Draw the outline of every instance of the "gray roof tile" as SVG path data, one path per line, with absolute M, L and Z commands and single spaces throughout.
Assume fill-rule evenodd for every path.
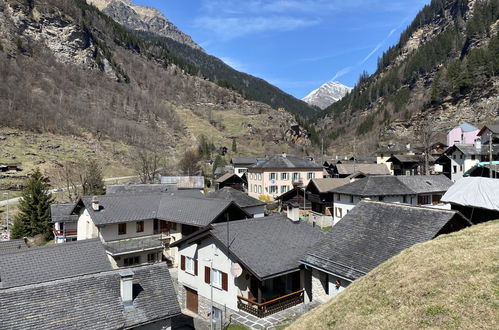
M 124 308 L 120 296 L 120 276 L 118 270 L 88 275 L 84 275 L 70 278 L 3 290 L 0 294 L 0 325 L 4 329 L 122 329 L 172 317 L 180 313 L 180 309 L 166 263 L 161 264 L 132 268 L 134 275 L 134 294 L 133 307 Z
M 401 204 L 366 201 L 362 201 L 337 223 L 316 246 L 309 250 L 306 256 L 302 259 L 304 263 L 350 280 L 354 280 L 370 271 L 385 261 L 411 246 L 434 238 L 452 220 L 456 230 L 460 229 L 471 224 L 461 214 L 455 211 L 410 206 Z
M 14 239 L 12 240 L 4 241 L 0 241 L 0 255 L 8 254 L 18 252 L 24 250 L 28 248 L 24 239 Z
M 367 175 L 389 175 L 390 171 L 386 164 L 353 164 L 351 163 L 345 164 L 337 164 L 336 167 L 339 174 L 345 175 L 354 173 L 359 171 Z
M 412 195 L 414 194 L 444 192 L 452 185 L 452 181 L 442 175 L 436 175 L 432 176 L 371 176 L 363 178 L 346 185 L 331 190 L 335 193 L 365 197 L 376 196 Z
M 241 191 L 234 189 L 230 187 L 225 187 L 206 196 L 209 198 L 213 198 L 234 201 L 238 206 L 242 208 L 265 205 L 265 203 L 259 200 L 252 197 Z
M 74 222 L 78 221 L 78 216 L 74 215 L 71 214 L 73 209 L 74 209 L 75 204 L 73 203 L 63 203 L 59 204 L 51 204 L 51 209 L 50 207 L 51 215 L 51 221 L 54 222 Z
M 79 275 L 88 274 L 111 270 L 112 268 L 106 253 L 104 247 L 99 239 L 87 240 L 48 245 L 47 246 L 23 249 L 15 253 L 4 254 L 0 259 L 0 289 L 20 286 L 71 277 Z
M 281 169 L 279 168 L 292 169 L 294 168 L 299 169 L 322 169 L 323 167 L 319 165 L 314 162 L 298 157 L 291 155 L 285 155 L 287 156 L 279 155 L 275 155 L 252 166 L 249 168 L 262 169 Z
M 308 249 L 324 237 L 324 233 L 318 228 L 302 222 L 296 223 L 292 222 L 283 215 L 279 215 L 247 220 L 229 222 L 229 240 L 231 242 L 230 251 L 261 280 L 277 274 L 295 270 L 299 268 L 299 261 L 305 254 Z M 227 245 L 227 224 L 213 224 L 212 235 L 222 244 Z

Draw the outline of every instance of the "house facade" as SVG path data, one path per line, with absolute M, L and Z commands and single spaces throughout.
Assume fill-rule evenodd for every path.
M 54 237 L 54 241 L 56 244 L 71 241 L 77 241 L 77 231 L 78 215 L 71 214 L 74 207 L 74 203 L 65 203 L 63 204 L 51 204 L 51 216 L 52 230 Z
M 443 175 L 433 176 L 377 176 L 367 177 L 337 188 L 333 189 L 334 197 L 334 213 L 333 224 L 337 223 L 353 209 L 357 204 L 363 200 L 372 200 L 391 203 L 401 203 L 414 206 L 419 205 L 427 205 L 438 204 L 442 196 L 452 186 L 452 181 Z
M 450 147 L 456 144 L 471 144 L 475 143 L 478 134 L 480 129 L 471 124 L 465 122 L 449 131 L 447 135 L 447 145 Z
M 352 181 L 346 178 L 324 178 L 322 179 L 314 179 L 310 181 L 306 188 L 306 196 L 311 205 L 311 209 L 309 215 L 309 221 L 322 227 L 333 226 L 334 200 L 334 193 L 330 190 L 348 184 Z
M 492 150 L 492 161 L 499 160 L 499 145 L 483 145 L 481 141 L 478 138 L 475 144 L 455 144 L 446 150 L 445 154 L 450 162 L 450 172 L 451 180 L 455 182 L 463 177 L 466 172 L 471 169 L 480 162 L 489 161 L 489 154 Z M 441 162 L 444 167 L 446 162 Z
M 257 158 L 247 157 L 235 157 L 231 159 L 231 163 L 234 168 L 234 174 L 235 174 L 241 177 L 244 173 L 246 173 L 248 168 L 256 164 L 258 160 Z
M 306 186 L 311 179 L 323 177 L 323 167 L 309 160 L 290 155 L 283 154 L 274 156 L 266 160 L 258 163 L 248 169 L 247 177 L 248 181 L 248 195 L 257 199 L 264 195 L 269 201 L 273 201 L 276 197 L 291 190 L 295 186 Z
M 115 268 L 132 266 L 165 261 L 175 266 L 179 261 L 176 249 L 171 249 L 170 244 L 193 232 L 214 222 L 221 222 L 249 218 L 251 216 L 231 201 L 202 198 L 197 198 L 160 193 L 156 194 L 117 195 L 92 197 L 84 197 L 77 203 L 73 212 L 78 215 L 78 240 L 98 238 L 103 242 L 111 262 Z
M 228 318 L 239 310 L 243 310 L 257 317 L 263 317 L 289 307 L 309 301 L 310 291 L 308 285 L 311 273 L 299 266 L 300 255 L 304 255 L 307 249 L 324 236 L 319 229 L 304 223 L 290 221 L 285 216 L 279 215 L 256 219 L 230 222 L 228 227 L 223 224 L 215 224 L 174 244 L 179 247 L 181 261 L 178 277 L 181 288 L 179 301 L 181 305 L 204 318 L 210 314 L 211 297 L 213 297 L 213 318 L 215 323 Z

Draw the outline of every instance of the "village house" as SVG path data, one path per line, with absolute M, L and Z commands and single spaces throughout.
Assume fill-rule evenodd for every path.
M 455 144 L 446 150 L 446 152 L 435 162 L 443 166 L 444 172 L 450 174 L 450 178 L 453 182 L 463 178 L 464 174 L 478 163 L 482 161 L 489 161 L 489 154 L 490 150 L 488 145 L 483 145 L 480 139 L 476 139 L 475 144 Z M 499 145 L 492 145 L 492 160 L 499 160 Z
M 347 178 L 324 178 L 320 179 L 312 179 L 306 187 L 306 196 L 312 206 L 309 215 L 309 221 L 322 227 L 332 226 L 333 222 L 334 199 L 334 195 L 331 190 L 344 185 L 348 184 L 352 181 Z
M 478 137 L 480 137 L 482 145 L 489 144 L 489 141 L 492 140 L 492 144 L 499 144 L 499 124 L 488 124 L 490 125 L 485 125 L 477 134 Z
M 395 145 L 390 145 L 383 147 L 378 148 L 376 152 L 377 157 L 376 162 L 378 164 L 386 164 L 390 170 L 390 174 L 393 175 L 393 170 L 391 170 L 391 164 L 389 163 L 387 164 L 388 160 L 395 155 L 414 155 L 417 153 L 412 149 L 410 144 L 403 146 L 397 145 L 393 144 Z
M 449 203 L 452 209 L 458 211 L 468 218 L 473 224 L 499 219 L 499 180 L 495 179 L 479 177 L 466 177 L 459 180 L 449 188 L 442 198 L 442 202 Z
M 241 176 L 245 173 L 246 173 L 248 168 L 256 164 L 257 164 L 258 160 L 257 158 L 245 157 L 233 157 L 230 162 L 234 168 L 234 174 Z
M 390 169 L 395 176 L 402 175 L 410 176 L 413 175 L 420 175 L 424 174 L 425 170 L 424 168 L 425 164 L 425 159 L 424 155 L 394 155 L 387 160 L 385 164 L 390 164 Z M 430 155 L 428 158 L 428 166 L 432 169 L 435 162 L 435 159 Z
M 171 245 L 178 247 L 181 261 L 178 277 L 181 290 L 179 300 L 182 306 L 204 318 L 210 315 L 210 301 L 213 296 L 213 306 L 212 317 L 216 324 L 241 310 L 260 318 L 304 302 L 309 301 L 307 283 L 310 283 L 310 273 L 301 267 L 299 261 L 310 247 L 324 236 L 321 230 L 302 222 L 293 222 L 281 214 L 258 219 L 235 221 L 224 224 L 214 224 Z
M 430 176 L 370 176 L 339 187 L 332 190 L 334 194 L 334 225 L 340 220 L 358 204 L 361 200 L 365 199 L 414 205 L 427 205 L 438 204 L 443 194 L 448 190 L 452 183 L 448 178 L 442 175 L 434 175 Z
M 266 203 L 254 198 L 249 196 L 245 193 L 241 191 L 234 189 L 230 187 L 225 187 L 221 189 L 211 193 L 205 197 L 210 198 L 222 199 L 232 201 L 236 203 L 239 207 L 245 211 L 250 215 L 255 218 L 262 217 L 265 215 L 265 207 Z
M 0 314 L 1 327 L 5 329 L 30 329 L 34 328 L 67 329 L 157 329 L 171 330 L 171 319 L 181 313 L 167 265 L 165 263 L 122 270 L 113 270 L 102 244 L 98 239 L 89 240 L 22 249 L 5 254 L 0 259 Z
M 350 162 L 348 163 L 339 163 L 332 166 L 329 171 L 333 177 L 338 178 L 346 178 L 354 174 L 358 173 L 362 173 L 366 176 L 373 175 L 390 175 L 391 173 L 386 163 L 381 164 L 363 163 L 354 163 Z
M 385 261 L 412 245 L 430 240 L 440 235 L 456 231 L 471 225 L 469 221 L 457 211 L 418 207 L 402 204 L 367 201 L 362 201 L 328 232 L 322 240 L 309 250 L 301 262 L 305 266 L 312 269 L 311 287 L 313 300 L 324 301 L 344 290 L 350 283 L 366 274 Z
M 311 179 L 323 177 L 323 167 L 309 160 L 290 155 L 283 154 L 274 156 L 260 162 L 253 166 L 248 168 L 247 176 L 248 180 L 248 195 L 257 199 L 261 196 L 265 196 L 269 201 L 273 201 L 276 197 L 291 190 L 295 186 L 306 186 Z
M 214 199 L 190 197 L 182 193 L 156 193 L 154 194 L 131 194 L 119 195 L 89 196 L 81 198 L 76 204 L 72 213 L 78 215 L 77 239 L 82 240 L 94 238 L 100 238 L 104 245 L 114 267 L 126 267 L 165 260 L 174 265 L 178 262 L 176 249 L 170 249 L 169 244 L 191 233 L 212 223 L 248 218 L 252 217 L 232 201 Z
M 55 244 L 78 240 L 77 239 L 77 231 L 78 215 L 72 214 L 75 204 L 73 203 L 65 203 L 61 204 L 52 204 L 50 209 L 51 211 L 51 215 L 52 231 L 54 235 L 54 240 Z
M 245 191 L 247 185 L 246 176 L 244 172 L 242 176 L 240 176 L 234 173 L 226 173 L 215 180 L 215 189 L 218 190 L 222 189 L 225 187 L 230 187 L 236 189 L 236 190 Z
M 449 131 L 447 135 L 447 143 L 448 147 L 452 147 L 455 144 L 471 144 L 475 143 L 478 134 L 480 129 L 471 124 L 465 122 Z

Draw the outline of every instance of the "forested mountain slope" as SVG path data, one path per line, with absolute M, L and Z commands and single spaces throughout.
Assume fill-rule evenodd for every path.
M 377 143 L 417 142 L 418 137 L 413 134 L 430 121 L 433 129 L 442 133 L 464 120 L 479 124 L 493 120 L 499 116 L 499 34 L 499 2 L 492 0 L 434 0 L 416 16 L 411 24 L 402 34 L 398 43 L 386 51 L 379 60 L 377 71 L 371 75 L 363 74 L 354 89 L 344 98 L 323 111 L 317 121 L 323 129 L 323 134 L 330 137 L 332 150 L 351 152 L 353 137 L 357 137 L 357 150 L 366 153 L 376 148 Z
M 89 133 L 98 139 L 108 139 L 132 145 L 163 150 L 182 150 L 197 143 L 197 138 L 203 134 L 217 147 L 230 146 L 233 137 L 238 141 L 239 151 L 257 154 L 274 152 L 289 148 L 302 148 L 310 143 L 305 133 L 290 128 L 297 123 L 291 114 L 273 109 L 266 104 L 245 99 L 240 94 L 202 78 L 198 69 L 175 53 L 168 43 L 156 38 L 152 42 L 135 35 L 83 0 L 6 0 L 0 2 L 0 125 L 28 131 L 82 136 Z

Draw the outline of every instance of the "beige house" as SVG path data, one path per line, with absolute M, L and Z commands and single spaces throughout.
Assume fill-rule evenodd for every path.
M 310 180 L 317 178 L 323 178 L 323 167 L 309 160 L 290 155 L 283 154 L 274 156 L 259 162 L 255 165 L 249 168 L 247 173 L 248 185 L 248 195 L 255 198 L 260 198 L 264 196 L 272 201 L 278 196 L 292 189 L 295 185 L 306 186 Z
M 232 201 L 188 196 L 178 193 L 140 194 L 116 195 L 108 195 L 82 198 L 76 203 L 73 213 L 78 215 L 78 221 L 77 240 L 100 238 L 114 268 L 134 266 L 166 260 L 170 264 L 176 265 L 178 261 L 177 248 L 171 249 L 170 244 L 195 231 L 212 223 L 231 221 L 252 217 Z

